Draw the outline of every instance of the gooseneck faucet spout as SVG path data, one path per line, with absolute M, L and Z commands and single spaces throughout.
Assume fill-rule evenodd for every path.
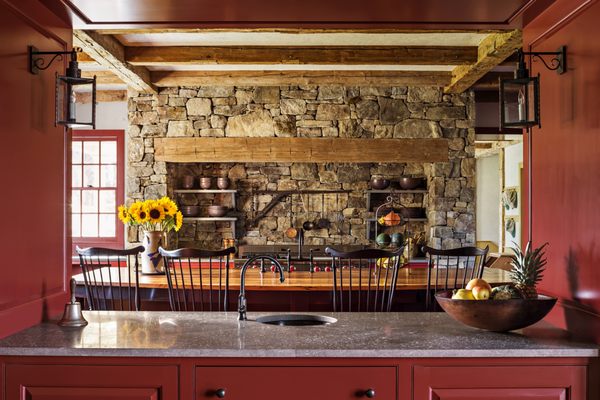
M 246 313 L 247 309 L 245 293 L 245 279 L 246 271 L 251 264 L 255 261 L 260 260 L 269 260 L 278 270 L 280 277 L 280 281 L 282 284 L 285 280 L 283 268 L 277 259 L 271 256 L 267 255 L 256 255 L 247 259 L 241 268 L 240 273 L 240 288 L 238 300 L 238 320 L 242 321 L 247 320 Z

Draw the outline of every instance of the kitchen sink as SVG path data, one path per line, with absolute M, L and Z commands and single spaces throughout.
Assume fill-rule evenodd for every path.
M 279 315 L 272 315 L 259 317 L 255 320 L 260 323 L 273 325 L 286 326 L 309 326 L 328 325 L 337 322 L 337 319 L 331 317 L 316 315 L 288 314 L 283 314 Z

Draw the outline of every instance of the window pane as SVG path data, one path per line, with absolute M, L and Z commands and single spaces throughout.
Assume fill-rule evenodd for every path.
M 72 170 L 72 187 L 81 187 L 82 185 L 82 166 L 80 165 L 73 165 Z
M 72 200 L 71 198 L 72 206 L 72 211 L 73 213 L 77 213 L 81 212 L 80 206 L 81 200 L 81 191 L 79 190 L 73 190 L 72 193 Z
M 73 213 L 72 216 L 72 224 L 71 228 L 73 237 L 80 237 L 81 235 L 81 231 L 80 222 L 81 214 Z
M 101 163 L 106 164 L 117 164 L 117 150 L 116 141 L 101 141 Z
M 83 190 L 82 193 L 82 212 L 98 212 L 98 190 Z
M 112 190 L 103 190 L 99 192 L 99 211 L 102 212 L 114 213 L 116 210 L 116 191 Z
M 116 214 L 100 214 L 99 223 L 100 221 L 99 232 L 99 237 L 115 237 L 115 222 Z
M 81 237 L 98 237 L 98 214 L 82 214 L 81 231 Z
M 72 144 L 72 163 L 75 164 L 81 164 L 82 162 L 82 142 L 80 141 L 73 141 Z
M 84 163 L 99 163 L 99 141 L 84 141 L 83 144 L 83 151 L 84 151 L 83 155 Z
M 100 187 L 99 180 L 99 165 L 84 165 L 83 170 L 83 187 Z
M 117 187 L 117 169 L 116 165 L 101 165 L 101 183 L 102 187 Z

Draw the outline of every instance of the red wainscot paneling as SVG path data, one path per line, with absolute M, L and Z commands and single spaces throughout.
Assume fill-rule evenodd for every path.
M 540 62 L 531 63 L 532 74 L 541 73 L 541 129 L 533 128 L 533 239 L 536 246 L 548 241 L 548 267 L 540 287 L 541 291 L 559 297 L 559 302 L 547 319 L 576 334 L 600 342 L 600 207 L 600 119 L 598 94 L 600 90 L 600 43 L 596 38 L 600 37 L 600 2 L 593 0 L 560 0 L 524 28 L 524 45 L 535 51 L 553 51 L 563 44 L 567 46 L 567 72 L 562 75 L 546 70 Z
M 1 129 L 0 171 L 2 186 L 2 228 L 0 232 L 0 241 L 4 254 L 0 269 L 0 337 L 4 336 L 40 322 L 46 316 L 60 313 L 66 299 L 66 274 L 70 267 L 68 230 L 66 222 L 67 200 L 66 190 L 68 146 L 69 140 L 64 128 L 54 126 L 54 96 L 55 72 L 65 73 L 66 60 L 56 62 L 49 68 L 38 75 L 31 75 L 28 70 L 28 46 L 32 45 L 41 50 L 52 51 L 70 50 L 72 32 L 67 23 L 59 19 L 36 0 L 0 0 L 0 63 L 1 67 L 0 84 L 2 91 L 0 111 Z

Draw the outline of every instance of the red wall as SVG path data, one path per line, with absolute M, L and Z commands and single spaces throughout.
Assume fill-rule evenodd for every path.
M 532 63 L 532 73 L 541 73 L 541 111 L 542 129 L 533 129 L 533 240 L 536 245 L 549 242 L 547 271 L 541 285 L 542 292 L 560 297 L 559 303 L 550 315 L 549 320 L 578 334 L 600 342 L 600 40 L 600 2 L 577 0 L 559 0 L 524 29 L 524 47 L 537 51 L 553 51 L 562 45 L 567 45 L 568 72 L 562 76 L 547 70 L 538 62 Z
M 55 72 L 64 72 L 65 62 L 56 62 L 47 70 L 36 76 L 28 72 L 27 45 L 35 45 L 39 50 L 60 51 L 71 48 L 71 31 L 69 26 L 34 0 L 0 0 L 0 116 L 1 126 L 0 169 L 2 190 L 1 209 L 0 250 L 3 256 L 0 262 L 0 337 L 37 323 L 46 316 L 60 313 L 66 298 L 66 271 L 70 263 L 67 256 L 71 240 L 67 237 L 66 210 L 67 197 L 65 191 L 67 135 L 62 127 L 54 127 L 54 92 Z

